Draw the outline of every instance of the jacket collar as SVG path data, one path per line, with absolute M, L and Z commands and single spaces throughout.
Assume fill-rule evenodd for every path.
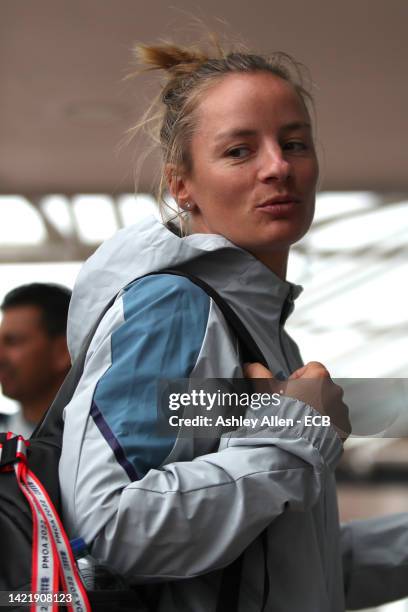
M 286 300 L 293 302 L 303 288 L 281 279 L 248 252 L 238 247 L 220 235 L 197 234 L 184 238 L 179 238 L 168 230 L 159 220 L 152 216 L 118 232 L 110 239 L 101 245 L 82 267 L 73 291 L 68 320 L 68 344 L 73 359 L 78 353 L 82 343 L 99 315 L 111 298 L 132 281 L 146 274 L 166 268 L 179 268 L 201 277 L 224 297 L 247 324 L 270 329 L 278 324 Z
M 303 363 L 296 345 L 282 328 L 294 308 L 294 301 L 302 291 L 302 287 L 280 278 L 250 253 L 238 247 L 221 236 L 195 234 L 183 240 L 198 248 L 206 248 L 208 255 L 193 262 L 187 262 L 178 267 L 182 270 L 198 276 L 219 292 L 226 300 L 244 324 L 266 358 L 272 373 L 286 377 Z
M 219 251 L 223 249 L 233 249 L 235 253 L 236 261 L 231 262 L 231 272 L 234 271 L 245 285 L 250 277 L 255 282 L 260 282 L 264 284 L 268 294 L 272 294 L 275 297 L 284 300 L 288 298 L 293 301 L 300 295 L 303 290 L 302 286 L 280 278 L 271 270 L 258 260 L 251 254 L 233 243 L 223 236 L 214 234 L 193 234 L 181 239 L 190 246 L 199 249 L 207 251 Z

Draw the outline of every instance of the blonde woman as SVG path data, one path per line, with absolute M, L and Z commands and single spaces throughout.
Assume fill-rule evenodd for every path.
M 287 612 L 338 612 L 379 603 L 408 593 L 405 568 L 408 562 L 408 516 L 402 515 L 383 521 L 351 525 L 339 530 L 334 471 L 343 449 L 341 431 L 347 428 L 347 410 L 325 367 L 317 361 L 303 366 L 297 346 L 283 328 L 301 288 L 285 280 L 289 250 L 308 230 L 313 218 L 318 168 L 308 94 L 300 82 L 297 64 L 287 55 L 278 53 L 269 58 L 243 52 L 214 54 L 168 45 L 138 47 L 142 65 L 166 75 L 160 97 L 150 116 L 158 116 L 157 131 L 163 157 L 162 188 L 166 183 L 177 204 L 181 227 L 177 233 L 152 218 L 119 232 L 86 262 L 74 290 L 69 325 L 69 345 L 73 359 L 95 320 L 112 297 L 118 297 L 101 322 L 91 344 L 81 382 L 65 413 L 65 426 L 60 471 L 64 517 L 70 537 L 83 537 L 94 556 L 113 565 L 133 586 L 146 585 L 145 596 L 153 609 L 169 612 L 209 612 L 225 610 Z M 244 376 L 290 378 L 280 404 L 264 409 L 289 423 L 231 431 L 217 439 L 183 437 L 177 429 L 172 437 L 160 437 L 156 431 L 158 380 L 175 378 L 238 378 Z M 236 338 L 213 299 L 187 278 L 167 274 L 145 275 L 170 268 L 202 278 L 222 296 L 239 317 L 266 358 L 268 369 L 256 363 L 244 367 Z M 334 404 L 312 405 L 290 382 L 307 378 L 324 381 Z M 239 575 L 231 583 L 229 604 L 225 605 L 225 567 L 240 558 Z M 305 417 L 319 416 L 321 411 L 333 416 L 332 426 L 307 424 Z

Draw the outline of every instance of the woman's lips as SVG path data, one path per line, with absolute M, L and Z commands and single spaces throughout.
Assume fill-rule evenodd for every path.
M 297 209 L 299 205 L 299 201 L 291 200 L 292 201 L 276 202 L 266 203 L 257 207 L 256 210 L 270 215 L 276 217 L 284 217 L 293 214 Z

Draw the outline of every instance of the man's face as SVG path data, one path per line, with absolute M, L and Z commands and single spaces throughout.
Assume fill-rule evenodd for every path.
M 0 382 L 3 394 L 21 402 L 34 399 L 44 393 L 50 385 L 54 385 L 56 377 L 61 375 L 61 360 L 58 354 L 61 350 L 61 338 L 53 338 L 48 335 L 43 325 L 40 308 L 28 305 L 11 307 L 4 311 L 0 327 Z

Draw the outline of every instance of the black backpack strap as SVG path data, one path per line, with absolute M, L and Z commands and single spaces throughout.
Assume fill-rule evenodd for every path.
M 43 435 L 56 437 L 58 440 L 58 434 L 62 435 L 63 423 L 62 417 L 64 408 L 71 400 L 83 371 L 87 352 L 93 337 L 103 317 L 113 304 L 117 298 L 116 294 L 108 303 L 103 310 L 84 341 L 79 354 L 66 377 L 53 402 L 35 429 L 31 437 L 37 438 Z M 215 302 L 230 325 L 240 342 L 243 353 L 244 362 L 260 362 L 267 368 L 267 363 L 263 354 L 237 315 L 221 296 L 210 286 L 201 279 L 192 275 L 172 269 L 167 269 L 145 275 L 170 274 L 186 277 L 192 282 L 203 289 Z
M 215 302 L 237 337 L 240 343 L 244 362 L 258 362 L 268 368 L 268 365 L 262 352 L 251 336 L 242 322 L 225 300 L 210 286 L 201 279 L 189 274 L 170 269 L 161 270 L 159 274 L 172 274 L 185 277 L 195 284 L 203 289 Z M 219 590 L 216 612 L 238 612 L 239 604 L 239 598 L 244 552 L 238 558 L 223 570 Z M 261 608 L 261 612 L 265 612 L 270 588 L 268 567 L 267 566 L 267 530 L 265 529 L 261 535 L 264 560 L 264 577 L 263 596 Z
M 64 381 L 52 403 L 35 429 L 30 438 L 37 438 L 43 436 L 52 437 L 58 440 L 62 440 L 63 422 L 63 410 L 72 398 L 84 369 L 86 356 L 93 337 L 99 325 L 106 313 L 111 307 L 117 298 L 116 294 L 107 304 L 97 319 L 84 341 L 77 357 L 73 363 Z
M 17 453 L 18 448 L 17 444 L 19 439 L 15 436 L 12 438 L 8 439 L 6 432 L 0 432 L 0 469 L 13 464 L 18 460 Z
M 224 569 L 222 575 L 217 604 L 216 612 L 238 612 L 239 608 L 239 596 L 244 553 L 242 553 L 235 561 Z M 268 600 L 270 589 L 269 573 L 267 561 L 268 557 L 268 549 L 267 528 L 259 535 L 262 543 L 262 548 L 264 567 L 264 578 L 262 600 L 260 612 L 265 612 Z
M 242 322 L 226 301 L 216 292 L 214 288 L 209 285 L 200 278 L 178 270 L 166 269 L 154 274 L 171 274 L 188 278 L 192 282 L 204 290 L 213 300 L 217 305 L 238 338 L 240 342 L 243 354 L 243 358 L 244 362 L 258 362 L 267 367 L 269 367 L 262 352 L 251 336 Z

